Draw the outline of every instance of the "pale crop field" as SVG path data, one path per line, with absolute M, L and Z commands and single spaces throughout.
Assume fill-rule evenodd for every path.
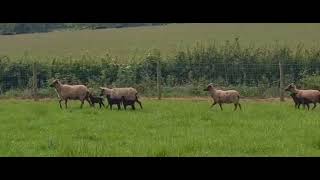
M 239 36 L 241 44 L 246 45 L 252 43 L 258 46 L 275 46 L 277 41 L 279 45 L 284 44 L 290 47 L 296 47 L 298 43 L 303 43 L 305 47 L 314 47 L 319 45 L 320 35 L 320 24 L 312 23 L 289 24 L 287 23 L 214 23 L 188 23 L 186 24 L 171 24 L 162 26 L 146 27 L 137 27 L 118 29 L 88 30 L 76 31 L 68 31 L 45 33 L 26 34 L 10 36 L 0 36 L 0 55 L 6 55 L 10 57 L 20 57 L 26 54 L 36 57 L 40 60 L 46 60 L 46 57 L 59 56 L 66 56 L 79 57 L 84 54 L 95 56 L 102 56 L 108 53 L 123 60 L 127 60 L 133 58 L 139 58 L 146 55 L 148 51 L 154 48 L 159 49 L 164 56 L 175 54 L 179 50 L 184 50 L 188 47 L 192 47 L 197 43 L 207 44 L 215 42 L 218 45 L 223 45 L 227 39 L 231 41 Z

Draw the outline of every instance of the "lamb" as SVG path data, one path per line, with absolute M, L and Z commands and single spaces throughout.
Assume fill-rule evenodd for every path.
M 103 97 L 95 96 L 90 93 L 89 96 L 91 102 L 93 107 L 94 107 L 95 103 L 99 103 L 100 109 L 103 105 L 104 108 L 105 106 L 103 102 L 104 101 Z
M 135 104 L 134 106 L 135 102 L 134 100 L 126 100 L 124 95 L 123 97 L 122 95 L 122 101 L 125 111 L 126 109 L 126 107 L 130 105 L 131 105 L 132 109 L 135 110 Z
M 225 91 L 221 90 L 217 90 L 211 82 L 204 90 L 205 91 L 209 91 L 210 94 L 214 101 L 210 108 L 217 104 L 218 103 L 220 107 L 221 110 L 223 110 L 222 108 L 222 104 L 224 103 L 228 104 L 233 103 L 235 107 L 234 110 L 235 111 L 239 105 L 240 111 L 241 109 L 241 104 L 239 103 L 240 97 L 240 93 L 234 90 L 229 90 Z
M 298 98 L 301 103 L 302 104 L 311 103 L 315 104 L 314 105 L 312 109 L 312 110 L 316 107 L 316 103 L 319 103 L 320 101 L 320 91 L 316 90 L 301 90 L 297 89 L 295 85 L 292 83 L 285 88 L 285 91 L 290 91 L 288 92 L 294 93 L 296 94 L 296 98 Z
M 108 105 L 110 108 L 111 109 L 112 109 L 112 105 L 115 104 L 117 105 L 119 111 L 121 109 L 121 105 L 122 99 L 111 98 L 110 95 L 106 95 L 106 97 L 108 101 Z
M 108 104 L 107 108 L 109 105 L 110 109 L 112 109 L 112 105 L 116 104 L 118 106 L 118 110 L 122 109 L 121 108 L 121 105 L 122 99 L 120 98 L 121 99 L 117 98 L 111 98 L 111 95 L 113 91 L 113 89 L 105 88 L 100 88 L 101 90 L 100 96 L 106 96 L 108 103 Z
M 303 103 L 302 100 L 296 97 L 296 93 L 291 93 L 290 95 L 292 98 L 295 104 L 295 108 L 301 109 L 300 108 L 300 106 L 302 103 L 305 109 L 305 105 L 307 105 L 309 111 L 309 103 L 312 103 L 310 101 L 305 99 Z
M 80 108 L 82 108 L 85 100 L 91 105 L 91 103 L 89 97 L 89 91 L 87 87 L 83 85 L 71 85 L 63 84 L 57 79 L 50 84 L 50 87 L 54 87 L 57 93 L 60 100 L 59 99 L 60 108 L 62 109 L 61 101 L 65 101 L 65 107 L 67 110 L 67 101 L 70 100 L 80 100 L 81 102 Z
M 134 104 L 136 102 L 139 104 L 141 109 L 142 109 L 142 105 L 140 101 L 138 99 L 138 94 L 137 90 L 131 87 L 125 88 L 115 88 L 111 89 L 103 87 L 100 87 L 101 91 L 101 94 L 99 95 L 106 95 L 110 100 L 118 102 L 119 101 L 125 104 L 125 106 Z M 124 100 L 126 101 L 123 101 Z M 118 107 L 119 109 L 119 106 Z

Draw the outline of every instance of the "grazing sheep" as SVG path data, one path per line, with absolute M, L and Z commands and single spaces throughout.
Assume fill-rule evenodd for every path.
M 290 91 L 288 92 L 294 93 L 296 94 L 296 98 L 298 98 L 301 103 L 302 104 L 309 103 L 313 103 L 314 105 L 312 109 L 312 110 L 316 107 L 316 103 L 320 102 L 320 91 L 316 90 L 301 90 L 297 89 L 295 85 L 292 83 L 285 88 L 285 91 Z
M 93 107 L 95 106 L 95 103 L 99 103 L 100 109 L 103 105 L 104 108 L 105 106 L 103 102 L 104 101 L 103 97 L 95 96 L 90 93 L 89 96 L 91 102 Z
M 210 94 L 214 101 L 212 105 L 210 106 L 212 107 L 218 103 L 220 107 L 221 110 L 223 110 L 222 108 L 222 104 L 225 103 L 230 104 L 228 103 L 233 103 L 235 107 L 234 110 L 234 112 L 237 108 L 238 105 L 241 111 L 241 106 L 239 102 L 240 98 L 240 93 L 234 90 L 226 90 L 228 91 L 219 90 L 215 89 L 213 84 L 211 83 L 203 90 L 205 91 L 209 91 Z
M 296 108 L 300 109 L 300 105 L 303 104 L 304 109 L 306 104 L 307 106 L 309 111 L 309 103 L 312 103 L 310 101 L 305 99 L 303 102 L 301 99 L 300 99 L 296 97 L 296 93 L 291 93 L 290 95 L 292 98 L 295 104 L 295 108 Z
M 50 87 L 54 87 L 57 93 L 60 100 L 59 101 L 60 107 L 62 110 L 62 106 L 61 103 L 64 99 L 65 103 L 65 108 L 67 108 L 67 101 L 70 100 L 79 100 L 81 101 L 81 105 L 80 108 L 82 108 L 85 100 L 91 105 L 91 103 L 89 97 L 89 91 L 87 87 L 83 85 L 71 85 L 63 84 L 57 79 L 50 84 Z
M 144 109 L 142 108 L 142 104 L 138 99 L 138 93 L 136 89 L 130 87 L 128 88 L 115 88 L 111 89 L 102 87 L 100 87 L 101 91 L 101 95 L 110 95 L 110 97 L 109 98 L 113 100 L 120 100 L 123 104 L 123 98 L 122 98 L 123 96 L 125 100 L 124 104 L 128 105 L 132 105 L 133 102 L 133 105 L 136 101 L 139 104 L 141 109 Z

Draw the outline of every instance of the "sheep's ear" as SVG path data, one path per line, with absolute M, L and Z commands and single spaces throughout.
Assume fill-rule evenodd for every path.
M 105 88 L 101 87 L 99 88 L 102 90 Z

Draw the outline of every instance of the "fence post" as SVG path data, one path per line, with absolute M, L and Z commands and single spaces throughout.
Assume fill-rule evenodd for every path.
M 32 86 L 32 91 L 34 100 L 36 101 L 38 100 L 37 95 L 37 75 L 36 62 L 33 62 L 33 67 L 32 65 L 33 71 L 33 78 L 31 79 L 33 79 L 32 83 L 33 81 Z
M 280 89 L 279 87 L 280 95 L 280 101 L 283 102 L 284 100 L 284 93 L 283 88 L 284 80 L 283 71 L 283 67 L 281 61 L 279 61 L 279 66 L 280 80 Z
M 161 78 L 160 63 L 160 58 L 158 58 L 157 63 L 157 88 L 158 96 L 158 100 L 161 100 Z

